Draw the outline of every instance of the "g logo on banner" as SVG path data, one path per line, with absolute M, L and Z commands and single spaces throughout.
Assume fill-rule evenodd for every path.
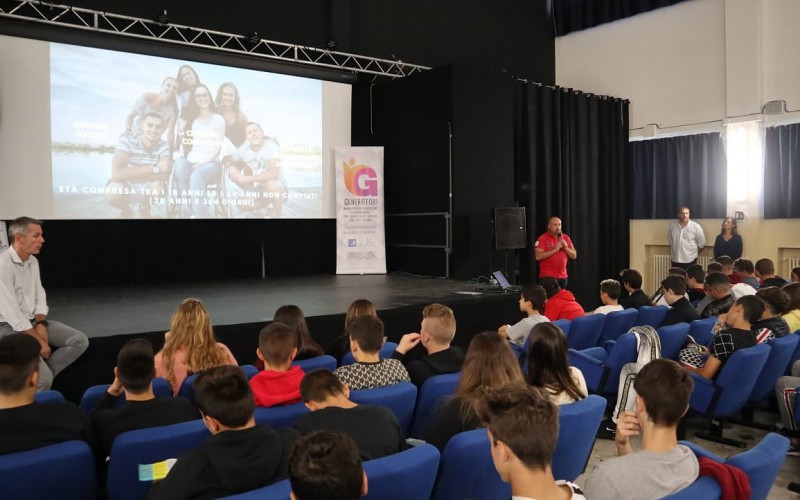
M 364 165 L 355 165 L 355 159 L 352 159 L 348 162 L 343 162 L 344 181 L 346 189 L 356 196 L 378 196 L 378 184 L 377 173 L 371 167 Z

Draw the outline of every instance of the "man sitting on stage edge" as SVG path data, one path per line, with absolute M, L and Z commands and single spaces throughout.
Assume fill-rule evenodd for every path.
M 463 363 L 465 354 L 461 348 L 450 345 L 456 333 L 456 323 L 452 309 L 441 304 L 435 303 L 424 307 L 420 333 L 410 333 L 403 336 L 392 357 L 403 362 L 410 376 L 411 382 L 420 387 L 429 378 L 436 375 L 459 372 Z M 424 352 L 416 348 L 411 354 L 410 351 L 420 344 L 424 347 Z
M 543 288 L 539 285 L 533 285 L 523 288 L 520 294 L 519 305 L 520 311 L 526 313 L 527 316 L 513 325 L 503 325 L 498 329 L 498 333 L 514 344 L 519 347 L 523 347 L 529 336 L 531 330 L 536 324 L 550 320 L 542 314 L 546 299 L 546 294 Z
M 92 446 L 94 442 L 87 417 L 74 404 L 66 402 L 41 404 L 33 402 L 39 381 L 40 343 L 32 336 L 21 333 L 13 333 L 0 338 L 0 454 L 10 453 L 37 448 L 72 440 L 85 440 Z
M 400 361 L 393 359 L 381 359 L 379 353 L 384 341 L 384 324 L 379 318 L 369 315 L 365 315 L 354 318 L 349 326 L 350 348 L 357 363 L 342 366 L 336 369 L 334 373 L 338 378 L 352 390 L 368 389 L 382 387 L 410 380 L 407 370 Z
M 180 423 L 197 419 L 201 416 L 190 401 L 182 397 L 172 397 L 158 398 L 154 395 L 152 382 L 155 372 L 153 345 L 147 339 L 135 339 L 127 342 L 118 354 L 114 380 L 92 411 L 92 425 L 98 439 L 98 448 L 102 457 L 108 456 L 114 439 L 121 433 L 133 430 Z M 124 390 L 125 402 L 120 408 L 115 409 L 116 403 Z
M 257 355 L 264 363 L 265 369 L 254 376 L 250 381 L 250 385 L 253 391 L 256 406 L 266 407 L 300 402 L 300 384 L 304 374 L 303 370 L 298 366 L 292 366 L 292 362 L 297 352 L 295 333 L 286 324 L 278 322 L 272 322 L 261 330 L 259 337 L 259 346 L 257 350 Z
M 398 420 L 392 411 L 385 407 L 356 404 L 349 399 L 350 390 L 331 372 L 324 369 L 316 369 L 307 373 L 303 379 L 300 389 L 303 401 L 312 412 L 301 416 L 294 423 L 294 427 L 303 435 L 318 430 L 334 430 L 346 433 L 357 443 L 362 460 L 370 460 L 393 454 L 403 450 L 406 446 Z
M 199 375 L 194 384 L 196 392 L 196 404 L 203 416 L 204 424 L 212 434 L 201 448 L 189 451 L 180 456 L 165 478 L 155 484 L 146 498 L 175 500 L 202 498 L 219 498 L 256 489 L 286 478 L 289 453 L 298 436 L 294 429 L 287 428 L 273 429 L 266 425 L 256 425 L 254 418 L 254 405 L 253 394 L 241 369 L 237 366 L 225 365 L 207 370 Z
M 28 217 L 20 217 L 10 223 L 8 233 L 11 243 L 7 251 L 0 253 L 0 337 L 16 332 L 27 333 L 39 342 L 41 358 L 38 373 L 38 390 L 48 390 L 58 374 L 77 359 L 88 347 L 89 342 L 85 334 L 59 322 L 47 320 L 48 307 L 45 292 L 41 284 L 38 260 L 35 256 L 39 254 L 44 241 L 41 222 Z M 58 348 L 51 351 L 51 346 Z
M 687 487 L 697 479 L 699 468 L 697 459 L 690 449 L 677 443 L 677 425 L 688 409 L 689 398 L 693 390 L 693 380 L 687 371 L 673 360 L 657 359 L 648 363 L 638 372 L 633 384 L 637 394 L 636 411 L 624 410 L 617 422 L 616 441 L 619 457 L 602 461 L 589 475 L 585 484 L 586 497 L 593 499 L 620 499 L 661 498 Z M 642 432 L 642 449 L 635 453 L 628 438 L 637 435 Z

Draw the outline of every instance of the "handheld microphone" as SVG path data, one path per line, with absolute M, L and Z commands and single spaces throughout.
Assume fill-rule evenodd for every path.
M 560 239 L 562 237 L 562 233 L 560 230 L 557 234 L 557 237 Z

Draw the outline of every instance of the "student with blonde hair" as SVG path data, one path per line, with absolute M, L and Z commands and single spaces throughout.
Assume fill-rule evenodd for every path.
M 188 375 L 201 372 L 213 367 L 224 365 L 239 365 L 228 347 L 216 340 L 213 329 L 209 312 L 199 299 L 187 298 L 182 302 L 173 315 L 171 322 L 170 331 L 166 332 L 164 347 L 155 356 L 156 376 L 164 378 L 171 384 L 173 394 L 177 395 L 183 382 Z

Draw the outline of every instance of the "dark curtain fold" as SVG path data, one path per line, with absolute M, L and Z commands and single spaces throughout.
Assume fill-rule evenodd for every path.
M 712 133 L 630 142 L 633 172 L 632 199 L 633 197 L 633 219 L 670 219 L 675 217 L 679 207 L 686 206 L 690 208 L 692 218 L 722 218 L 726 217 L 727 177 L 726 157 L 722 136 L 718 133 Z
M 764 179 L 764 218 L 800 218 L 800 124 L 789 125 L 767 128 L 766 133 Z
M 587 29 L 602 24 L 633 16 L 659 8 L 669 6 L 687 0 L 553 0 L 554 21 L 557 36 L 562 36 L 572 32 Z
M 630 160 L 628 150 L 628 101 L 590 95 L 568 89 L 551 88 L 530 84 L 519 84 L 516 125 L 515 130 L 517 194 L 520 205 L 526 207 L 529 219 L 529 246 L 521 257 L 521 274 L 525 282 L 535 282 L 537 277 L 533 244 L 539 235 L 545 231 L 550 215 L 562 218 L 564 232 L 572 238 L 578 254 L 577 260 L 569 263 L 570 289 L 587 309 L 598 305 L 599 283 L 602 279 L 614 277 L 628 265 L 629 259 Z

